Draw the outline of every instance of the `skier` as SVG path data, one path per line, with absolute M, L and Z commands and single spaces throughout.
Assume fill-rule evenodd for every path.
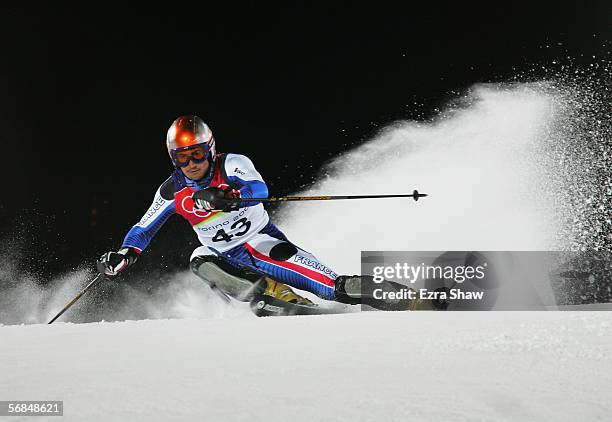
M 98 269 L 108 276 L 116 276 L 135 262 L 154 236 L 171 215 L 179 214 L 191 224 L 202 245 L 194 250 L 189 261 L 191 270 L 225 298 L 229 296 L 241 301 L 250 301 L 254 312 L 259 315 L 298 313 L 297 309 L 317 309 L 315 304 L 293 291 L 291 287 L 311 292 L 321 298 L 349 304 L 365 303 L 383 309 L 394 308 L 407 309 L 406 303 L 383 303 L 364 291 L 375 288 L 370 277 L 339 275 L 313 255 L 292 243 L 271 221 L 262 203 L 248 198 L 268 198 L 268 187 L 248 157 L 231 153 L 223 154 L 216 151 L 215 139 L 208 125 L 199 116 L 187 115 L 176 119 L 167 132 L 166 143 L 169 155 L 175 168 L 170 177 L 158 188 L 151 205 L 139 222 L 128 231 L 119 250 L 104 253 L 98 261 Z M 385 283 L 384 288 L 395 290 L 404 286 Z

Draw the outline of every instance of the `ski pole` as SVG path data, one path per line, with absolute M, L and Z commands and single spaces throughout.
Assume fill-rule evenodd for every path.
M 88 290 L 90 288 L 100 279 L 103 274 L 99 273 L 84 289 L 69 302 L 65 305 L 63 309 L 52 319 L 47 324 L 51 324 L 57 319 L 75 303 L 80 299 L 80 297 L 84 295 Z
M 406 197 L 410 197 L 417 201 L 421 197 L 425 197 L 429 195 L 427 194 L 420 193 L 415 189 L 412 194 L 375 195 L 356 195 L 334 196 L 291 196 L 281 197 L 259 198 L 243 198 L 242 201 L 245 202 L 257 201 L 262 202 L 271 202 L 294 201 L 321 200 L 333 200 L 356 199 L 392 198 Z

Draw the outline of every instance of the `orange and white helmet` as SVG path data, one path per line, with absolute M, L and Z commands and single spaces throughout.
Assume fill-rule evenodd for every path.
M 203 148 L 204 152 L 204 159 L 208 159 L 213 164 L 216 155 L 215 142 L 212 132 L 206 123 L 200 117 L 193 115 L 185 115 L 177 118 L 170 127 L 167 133 L 166 143 L 169 155 L 175 165 L 180 167 L 182 163 L 177 162 L 177 152 L 185 151 L 193 149 Z

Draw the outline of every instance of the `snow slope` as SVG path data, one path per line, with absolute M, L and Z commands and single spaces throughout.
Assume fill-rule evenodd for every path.
M 76 421 L 107 420 L 152 421 L 161 420 L 250 421 L 377 421 L 436 420 L 453 421 L 608 420 L 612 407 L 608 394 L 612 391 L 612 314 L 607 312 L 427 312 L 405 313 L 364 312 L 353 314 L 313 317 L 218 319 L 150 320 L 109 323 L 0 326 L 0 395 L 1 399 L 64 400 L 64 420 Z

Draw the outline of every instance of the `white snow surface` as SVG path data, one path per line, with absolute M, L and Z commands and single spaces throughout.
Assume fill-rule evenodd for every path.
M 0 398 L 8 400 L 64 400 L 64 421 L 157 421 L 180 420 L 224 421 L 422 421 L 541 421 L 609 420 L 612 406 L 608 396 L 612 390 L 612 314 L 608 312 L 424 312 L 402 313 L 367 312 L 329 316 L 222 319 L 149 320 L 108 323 L 0 326 Z

